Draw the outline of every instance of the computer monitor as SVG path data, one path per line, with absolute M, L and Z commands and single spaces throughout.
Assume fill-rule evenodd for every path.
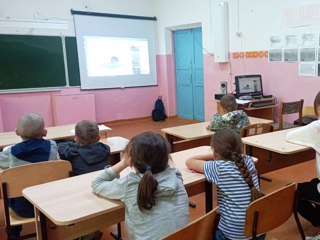
M 242 75 L 240 76 L 236 76 L 235 78 L 236 92 L 236 97 L 245 96 L 253 96 L 251 97 L 259 96 L 263 97 L 263 93 L 262 80 L 261 75 Z

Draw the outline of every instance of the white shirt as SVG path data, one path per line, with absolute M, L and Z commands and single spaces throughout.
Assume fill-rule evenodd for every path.
M 316 120 L 305 126 L 294 129 L 292 131 L 288 132 L 286 136 L 286 140 L 290 142 L 313 148 L 316 152 L 316 169 L 318 178 L 320 179 L 320 120 Z M 320 182 L 317 187 L 320 194 Z

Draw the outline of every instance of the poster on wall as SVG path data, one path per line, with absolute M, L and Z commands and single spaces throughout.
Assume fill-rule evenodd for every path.
M 318 46 L 318 38 L 316 33 L 303 33 L 302 35 L 301 33 L 300 39 L 300 43 L 301 47 L 314 47 Z
M 304 62 L 308 61 L 309 62 L 316 61 L 316 53 L 315 48 L 303 48 L 301 49 L 300 50 L 300 61 Z
M 269 61 L 283 61 L 283 58 L 282 49 L 270 49 L 269 52 Z
M 313 61 L 312 63 L 300 62 L 299 67 L 299 76 L 316 76 L 316 65 Z
M 285 49 L 284 52 L 284 61 L 289 62 L 293 62 L 298 61 L 298 49 Z

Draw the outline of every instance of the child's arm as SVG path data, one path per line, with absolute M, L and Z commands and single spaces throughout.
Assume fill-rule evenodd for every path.
M 131 159 L 129 158 L 125 155 L 121 153 L 121 161 L 116 164 L 115 165 L 105 169 L 91 184 L 92 189 L 95 193 L 104 197 L 110 198 L 113 199 L 118 199 L 122 200 L 124 197 L 126 189 L 126 185 L 127 183 L 126 178 L 119 178 L 120 176 L 120 172 L 122 171 L 130 165 Z
M 201 173 L 204 173 L 204 162 L 209 160 L 213 160 L 214 159 L 214 155 L 212 154 L 202 154 L 204 155 L 200 155 L 194 156 L 186 160 L 186 165 L 189 169 L 194 170 Z
M 10 148 L 6 148 L 8 149 L 2 151 L 1 153 L 0 151 L 0 168 L 3 169 L 9 168 L 10 160 L 11 151 Z

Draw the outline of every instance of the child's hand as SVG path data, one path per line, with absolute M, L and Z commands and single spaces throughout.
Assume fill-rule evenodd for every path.
M 127 167 L 131 165 L 131 157 L 129 157 L 127 153 L 125 153 L 121 152 L 120 155 L 120 162 L 124 165 L 122 166 Z

